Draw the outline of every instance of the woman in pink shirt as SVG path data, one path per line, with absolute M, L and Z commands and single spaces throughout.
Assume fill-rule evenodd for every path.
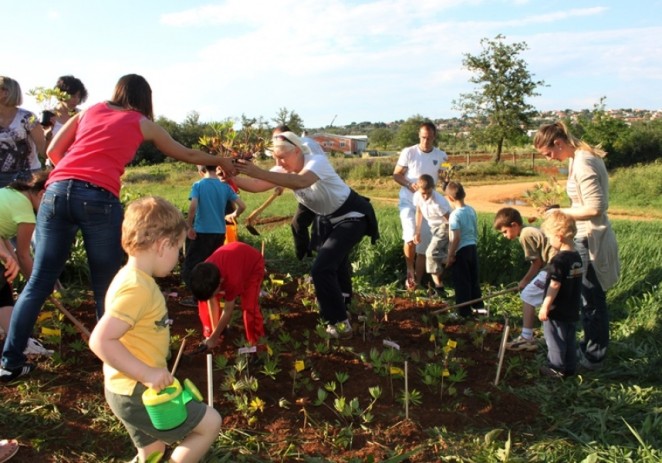
M 123 209 L 119 199 L 121 175 L 143 141 L 150 140 L 166 155 L 181 161 L 201 165 L 219 165 L 227 172 L 234 172 L 231 160 L 184 147 L 172 138 L 163 128 L 153 122 L 152 95 L 150 85 L 141 75 L 129 74 L 119 79 L 111 101 L 99 103 L 73 116 L 56 135 L 47 149 L 47 155 L 55 165 L 47 183 L 47 187 L 37 217 L 36 234 L 37 242 L 32 276 L 15 305 L 3 352 L 0 373 L 0 381 L 10 381 L 31 371 L 35 366 L 25 363 L 23 352 L 41 307 L 50 294 L 63 268 L 78 230 L 82 232 L 89 265 L 98 319 L 103 314 L 105 294 L 112 279 L 121 266 L 123 254 L 120 242 Z

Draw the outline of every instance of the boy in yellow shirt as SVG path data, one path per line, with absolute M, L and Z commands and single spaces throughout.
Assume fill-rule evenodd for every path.
M 156 197 L 145 197 L 133 202 L 127 207 L 122 227 L 122 246 L 129 256 L 127 264 L 117 273 L 107 292 L 105 313 L 91 334 L 90 348 L 104 363 L 103 367 L 106 399 L 113 413 L 122 421 L 138 451 L 138 461 L 143 462 L 154 453 L 165 453 L 166 444 L 181 441 L 173 450 L 169 462 L 197 462 L 204 456 L 217 437 L 221 426 L 221 417 L 215 409 L 194 400 L 187 402 L 187 418 L 180 426 L 166 431 L 158 430 L 153 426 L 142 400 L 142 394 L 148 387 L 159 391 L 171 385 L 174 379 L 167 368 L 171 325 L 163 294 L 153 278 L 167 276 L 177 263 L 186 232 L 186 224 L 180 211 L 164 199 Z

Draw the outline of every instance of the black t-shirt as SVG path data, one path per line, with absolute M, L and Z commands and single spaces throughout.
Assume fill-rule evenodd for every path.
M 548 317 L 557 321 L 575 322 L 579 320 L 579 313 L 581 305 L 582 271 L 582 261 L 579 253 L 575 251 L 559 251 L 552 259 L 549 265 L 548 273 L 545 288 L 546 293 L 552 279 L 561 283 L 560 289 L 549 310 Z

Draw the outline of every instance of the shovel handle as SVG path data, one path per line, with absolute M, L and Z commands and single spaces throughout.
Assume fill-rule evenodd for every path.
M 50 296 L 50 301 L 71 321 L 81 334 L 85 340 L 85 341 L 89 341 L 90 333 L 88 329 L 76 318 L 66 309 L 60 301 L 53 296 Z
M 249 225 L 253 225 L 254 222 L 259 214 L 265 210 L 276 198 L 282 194 L 282 189 L 277 187 L 271 195 L 264 203 L 257 208 L 248 216 L 246 220 Z
M 501 295 L 518 290 L 517 286 L 509 288 L 493 293 L 491 293 L 483 297 L 457 304 L 443 308 L 436 311 L 431 312 L 432 316 L 433 315 L 444 312 L 457 308 L 464 307 L 470 305 Z

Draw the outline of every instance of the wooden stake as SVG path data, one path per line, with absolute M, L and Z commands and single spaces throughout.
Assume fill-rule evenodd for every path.
M 86 342 L 88 342 L 90 337 L 90 331 L 75 317 L 68 311 L 58 299 L 51 295 L 49 299 L 74 325 L 81 334 Z
M 404 360 L 404 368 L 405 390 L 405 398 L 406 396 L 405 405 L 405 415 L 406 419 L 409 419 L 409 400 L 408 379 L 408 361 Z
M 186 342 L 186 338 L 183 338 L 182 343 L 178 352 L 178 354 L 174 363 L 171 371 L 171 375 L 174 377 L 177 368 L 183 352 Z
M 506 348 L 505 347 L 506 343 L 508 339 L 510 327 L 507 323 L 503 333 L 503 337 L 500 348 L 498 364 L 494 386 L 498 386 L 500 376 L 504 357 Z
M 212 363 L 212 354 L 207 354 L 207 386 L 208 402 L 208 406 L 213 408 L 213 386 Z

